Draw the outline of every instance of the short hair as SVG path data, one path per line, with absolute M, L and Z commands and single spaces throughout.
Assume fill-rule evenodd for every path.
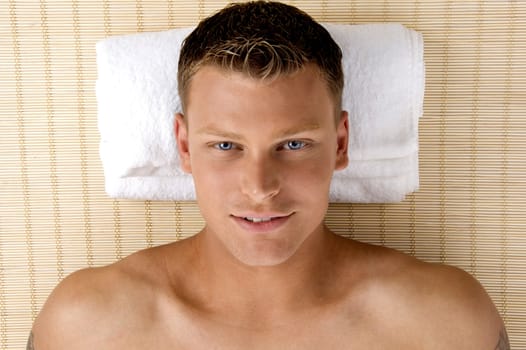
M 219 12 L 201 21 L 183 42 L 178 63 L 178 90 L 183 109 L 185 110 L 187 94 L 192 78 L 201 67 L 206 66 L 218 67 L 227 71 L 240 72 L 254 79 L 272 79 L 297 72 L 311 62 L 317 66 L 333 97 L 338 115 L 341 108 L 341 98 L 343 86 L 342 52 L 327 30 L 306 13 L 295 7 L 274 1 L 250 1 L 252 2 L 230 4 Z

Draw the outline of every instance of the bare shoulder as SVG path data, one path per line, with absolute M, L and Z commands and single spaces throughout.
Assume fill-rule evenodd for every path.
M 452 302 L 449 308 L 443 307 L 443 317 L 445 318 L 455 314 L 455 308 L 457 308 L 459 315 L 458 319 L 463 322 L 457 326 L 467 334 L 473 334 L 473 342 L 480 341 L 480 348 L 487 347 L 493 349 L 509 349 L 510 347 L 504 323 L 495 305 L 486 291 L 479 281 L 465 271 L 455 267 L 439 265 L 434 265 L 428 268 L 435 270 L 439 270 L 437 273 L 439 279 L 435 288 L 437 292 L 443 291 Z
M 496 347 L 498 343 L 503 344 L 507 337 L 504 325 L 494 304 L 482 285 L 471 275 L 463 270 L 451 266 L 436 264 L 427 264 L 419 262 L 412 273 L 407 276 L 407 282 L 415 281 L 415 288 L 409 291 L 416 301 L 420 301 L 423 306 L 422 310 L 418 311 L 418 319 L 429 321 L 429 333 L 462 349 L 506 349 L 510 347 Z
M 153 317 L 155 300 L 153 292 L 160 281 L 163 267 L 162 260 L 156 258 L 155 250 L 147 250 L 132 255 L 114 264 L 103 267 L 83 269 L 73 273 L 60 282 L 48 298 L 34 323 L 30 343 L 34 342 L 34 348 L 39 350 L 52 349 L 69 349 L 100 348 L 96 344 L 109 344 L 125 326 L 129 329 L 139 324 L 138 319 L 147 321 Z
M 42 308 L 33 325 L 31 342 L 35 343 L 35 349 L 64 349 L 81 339 L 88 340 L 90 325 L 96 325 L 105 320 L 104 313 L 108 302 L 108 289 L 113 287 L 111 268 L 93 268 L 77 271 L 68 276 L 57 285 Z M 79 344 L 75 344 L 80 348 Z
M 397 322 L 401 329 L 412 329 L 414 334 L 419 334 L 417 347 L 429 349 L 453 348 L 458 349 L 510 349 L 504 325 L 494 304 L 482 285 L 470 274 L 456 267 L 440 264 L 427 263 L 391 249 L 380 247 L 365 248 L 376 263 L 372 264 L 374 268 L 369 271 L 370 279 L 369 288 L 378 306 Z

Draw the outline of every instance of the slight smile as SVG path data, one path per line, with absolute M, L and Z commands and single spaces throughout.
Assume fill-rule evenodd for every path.
M 287 222 L 288 220 L 294 213 L 289 214 L 260 214 L 256 215 L 252 214 L 244 215 L 236 216 L 238 215 L 230 215 L 244 230 L 253 232 L 258 233 L 262 233 L 276 230 Z

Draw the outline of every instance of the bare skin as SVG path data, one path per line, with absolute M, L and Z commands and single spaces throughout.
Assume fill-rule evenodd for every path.
M 66 279 L 49 300 L 34 328 L 36 349 L 283 349 L 350 349 L 509 349 L 509 344 L 499 317 L 491 302 L 478 283 L 465 273 L 453 268 L 423 263 L 388 249 L 366 245 L 327 234 L 327 244 L 334 245 L 320 265 L 306 270 L 295 279 L 287 281 L 262 274 L 246 281 L 230 270 L 205 265 L 195 246 L 199 244 L 199 237 L 138 253 L 110 267 L 79 271 Z M 166 270 L 172 262 L 178 268 Z
M 206 222 L 205 228 L 192 238 L 138 252 L 110 266 L 79 271 L 66 278 L 51 295 L 34 324 L 34 346 L 31 338 L 29 349 L 351 349 L 510 349 L 503 323 L 494 305 L 480 284 L 467 273 L 452 267 L 425 263 L 390 249 L 364 244 L 335 235 L 324 226 L 323 219 L 328 203 L 328 190 L 333 171 L 347 166 L 348 123 L 346 112 L 335 118 L 333 101 L 317 70 L 311 66 L 292 76 L 269 82 L 255 81 L 236 73 L 228 73 L 206 66 L 195 75 L 190 89 L 187 116 L 177 115 L 175 128 L 182 167 L 194 176 L 200 209 Z

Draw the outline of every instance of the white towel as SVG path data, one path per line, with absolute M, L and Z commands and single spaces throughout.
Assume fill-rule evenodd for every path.
M 357 25 L 324 24 L 343 51 L 345 86 L 343 94 L 343 108 L 350 113 L 349 165 L 346 169 L 335 172 L 331 185 L 330 200 L 336 202 L 384 203 L 401 201 L 409 193 L 418 189 L 418 118 L 422 115 L 424 86 L 423 41 L 420 34 L 397 23 Z M 101 138 L 100 153 L 105 175 L 105 189 L 109 196 L 119 198 L 159 200 L 194 200 L 195 194 L 192 177 L 180 170 L 173 129 L 174 114 L 180 110 L 180 101 L 177 92 L 177 66 L 180 44 L 193 28 L 110 37 L 97 43 L 98 78 L 97 82 L 98 122 Z

